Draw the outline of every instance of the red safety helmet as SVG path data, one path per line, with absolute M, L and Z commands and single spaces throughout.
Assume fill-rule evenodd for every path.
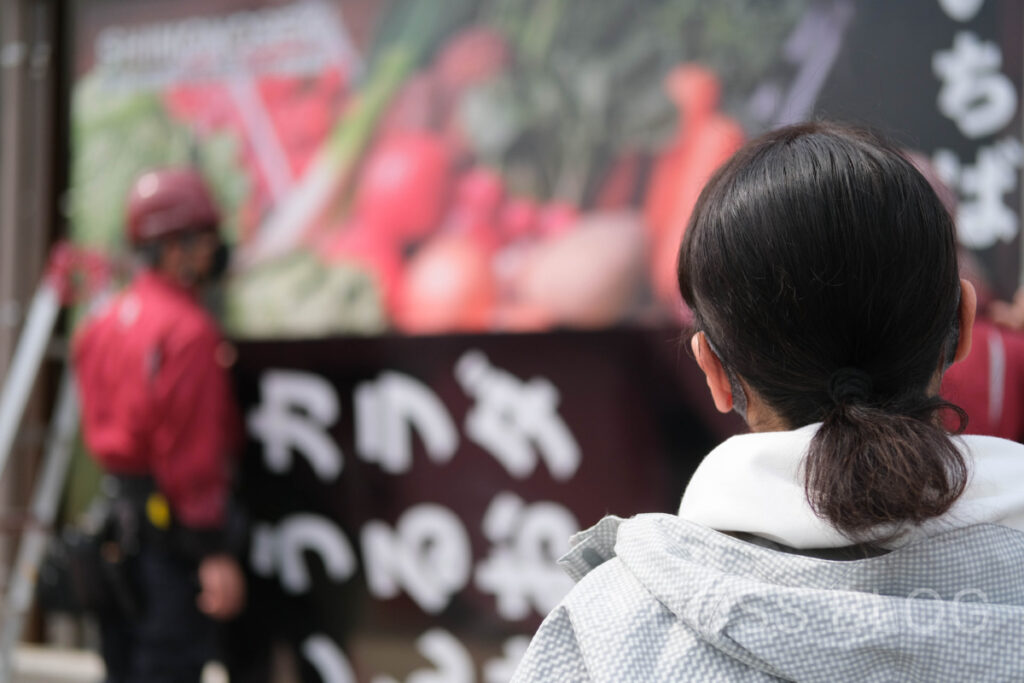
M 137 179 L 129 192 L 126 209 L 126 227 L 128 240 L 134 247 L 166 237 L 216 231 L 220 220 L 220 214 L 207 184 L 199 172 L 191 167 L 160 169 L 146 172 Z

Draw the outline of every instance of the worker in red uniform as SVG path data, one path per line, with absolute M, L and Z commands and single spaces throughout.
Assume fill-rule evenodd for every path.
M 960 362 L 952 365 L 943 377 L 941 394 L 965 410 L 969 417 L 966 433 L 994 436 L 1024 442 L 1024 333 L 1000 327 L 990 320 L 977 318 L 973 330 L 973 342 L 969 355 Z
M 110 683 L 196 682 L 214 651 L 215 621 L 233 617 L 244 605 L 245 583 L 239 565 L 227 551 L 226 520 L 231 470 L 240 428 L 227 371 L 230 354 L 213 320 L 196 300 L 201 287 L 221 270 L 217 261 L 224 248 L 218 236 L 219 214 L 206 183 L 195 170 L 184 168 L 157 170 L 140 176 L 128 194 L 126 236 L 143 263 L 134 281 L 101 312 L 85 323 L 76 337 L 73 354 L 79 386 L 85 442 L 113 484 L 124 554 L 132 554 L 128 575 L 139 609 L 100 615 L 103 653 Z

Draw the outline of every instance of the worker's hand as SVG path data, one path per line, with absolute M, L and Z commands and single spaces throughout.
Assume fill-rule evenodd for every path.
M 198 609 L 215 620 L 227 620 L 238 614 L 245 604 L 246 590 L 245 578 L 236 560 L 225 553 L 206 557 L 201 562 L 199 568 L 200 593 L 197 599 Z

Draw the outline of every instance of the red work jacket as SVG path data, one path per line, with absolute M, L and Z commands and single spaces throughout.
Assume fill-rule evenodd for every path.
M 230 361 L 217 326 L 189 292 L 153 273 L 143 273 L 99 314 L 85 323 L 75 338 L 73 354 L 82 406 L 82 421 L 85 443 L 103 468 L 114 474 L 151 475 L 180 523 L 190 527 L 213 528 L 223 525 L 233 451 L 237 447 L 240 424 L 226 366 Z
M 941 394 L 945 398 L 958 405 L 968 413 L 969 421 L 966 433 L 995 436 L 1024 442 L 1024 333 L 1003 329 L 986 320 L 978 319 L 974 324 L 971 351 L 963 361 L 953 364 L 943 378 Z M 948 426 L 953 426 L 953 421 L 947 420 Z

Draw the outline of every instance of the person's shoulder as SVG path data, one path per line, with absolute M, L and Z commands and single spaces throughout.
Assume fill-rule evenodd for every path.
M 213 319 L 204 311 L 190 311 L 187 315 L 183 315 L 175 322 L 165 328 L 165 348 L 168 353 L 179 353 L 189 357 L 195 354 L 209 355 L 214 354 L 223 341 L 220 331 Z
M 643 589 L 618 558 L 613 557 L 588 572 L 555 609 L 550 612 L 533 638 L 513 678 L 513 683 L 552 681 L 629 680 L 621 677 L 620 665 L 629 646 L 628 631 L 647 641 L 647 631 L 657 620 L 651 616 L 664 609 Z M 645 668 L 630 664 L 636 674 Z
M 121 310 L 127 292 L 123 291 L 95 303 L 78 322 L 72 336 L 72 351 L 75 356 L 88 352 L 98 347 L 108 347 L 117 337 L 118 329 L 122 327 L 124 315 Z
M 739 680 L 756 673 L 712 647 L 651 592 L 620 557 L 613 557 L 588 572 L 557 607 L 549 614 L 533 639 L 513 681 L 520 683 L 531 681 L 657 681 L 668 680 L 693 681 L 715 679 Z
M 590 669 L 596 668 L 604 672 L 618 671 L 624 676 L 630 672 L 652 672 L 651 668 L 665 664 L 657 651 L 663 646 L 679 654 L 701 648 L 697 638 L 659 598 L 622 557 L 616 555 L 590 570 L 568 594 L 561 605 L 573 625 L 580 648 Z
M 577 583 L 546 618 L 532 640 L 513 681 L 542 681 L 637 680 L 634 675 L 647 668 L 639 661 L 628 664 L 637 670 L 630 673 L 621 668 L 621 662 L 630 659 L 628 642 L 631 637 L 662 639 L 660 632 L 673 620 L 667 610 L 646 588 L 615 552 L 619 528 L 637 520 L 606 517 L 595 525 L 573 537 L 570 550 L 560 561 L 560 565 Z
M 200 305 L 200 304 L 196 303 L 190 306 L 183 307 L 174 327 L 184 338 L 198 338 L 215 342 L 220 340 L 221 335 L 218 325 L 210 314 Z
M 151 276 L 142 278 L 128 290 L 127 294 L 138 299 L 139 315 L 144 321 L 144 326 L 158 331 L 159 336 L 172 346 L 182 346 L 197 343 L 220 343 L 220 331 L 212 316 L 205 310 L 200 302 L 186 293 L 175 289 Z
M 511 683 L 528 683 L 554 681 L 562 681 L 576 683 L 594 680 L 590 675 L 568 611 L 560 605 L 547 616 L 534 636 L 516 669 Z

